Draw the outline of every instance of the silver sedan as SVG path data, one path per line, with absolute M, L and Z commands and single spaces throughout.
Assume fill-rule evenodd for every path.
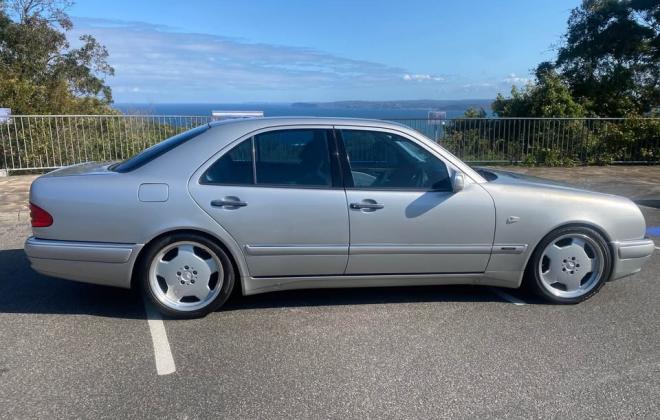
M 245 295 L 284 289 L 449 284 L 474 284 L 516 288 L 525 284 L 549 301 L 564 304 L 577 303 L 595 294 L 605 282 L 638 272 L 654 251 L 654 243 L 645 237 L 645 221 L 638 207 L 626 198 L 596 193 L 504 172 L 469 167 L 440 146 L 407 127 L 382 121 L 312 118 L 260 118 L 208 124 L 172 137 L 125 161 L 111 164 L 89 163 L 56 170 L 33 181 L 30 194 L 33 234 L 24 247 L 34 269 L 45 275 L 104 285 L 140 288 L 147 299 L 168 316 L 200 317 L 222 306 L 236 287 Z

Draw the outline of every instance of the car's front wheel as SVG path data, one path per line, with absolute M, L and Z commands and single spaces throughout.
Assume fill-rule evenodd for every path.
M 214 242 L 201 235 L 193 234 L 173 234 L 159 239 L 148 248 L 139 268 L 141 285 L 143 294 L 159 311 L 168 316 L 178 318 L 193 318 L 203 316 L 219 308 L 227 300 L 233 288 L 235 275 L 232 264 L 223 249 Z
M 599 290 L 610 275 L 612 264 L 611 252 L 604 238 L 596 231 L 587 227 L 566 227 L 557 229 L 546 236 L 539 245 L 532 256 L 528 272 L 529 280 L 537 294 L 549 301 L 562 304 L 571 304 L 580 302 L 592 296 Z

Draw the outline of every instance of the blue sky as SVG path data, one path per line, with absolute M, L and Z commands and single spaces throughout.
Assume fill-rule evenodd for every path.
M 492 98 L 499 92 L 508 93 L 512 84 L 525 85 L 536 63 L 554 57 L 553 49 L 561 40 L 570 10 L 578 5 L 578 0 L 407 1 L 327 0 L 172 1 L 80 0 L 69 10 L 76 26 L 70 35 L 72 39 L 89 32 L 107 46 L 117 74 L 108 80 L 117 102 L 161 103 L 166 102 L 286 102 L 301 101 Z

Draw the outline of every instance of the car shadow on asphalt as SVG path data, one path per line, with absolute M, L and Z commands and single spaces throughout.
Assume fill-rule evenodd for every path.
M 146 319 L 143 303 L 138 295 L 129 290 L 81 283 L 53 278 L 41 275 L 32 270 L 23 249 L 0 250 L 0 313 L 88 315 L 106 317 L 136 319 Z
M 294 290 L 273 292 L 249 296 L 242 296 L 238 293 L 234 294 L 220 311 L 231 311 L 253 309 L 303 307 L 389 304 L 459 302 L 504 302 L 501 298 L 494 294 L 486 287 L 462 285 L 454 286 L 420 286 L 398 287 L 348 288 L 326 289 Z
M 0 250 L 0 265 L 3 269 L 0 273 L 0 313 L 91 315 L 103 317 L 142 319 L 146 317 L 142 301 L 139 295 L 133 291 L 119 288 L 94 285 L 59 279 L 41 275 L 32 270 L 22 249 Z M 461 286 L 429 286 L 325 289 L 281 291 L 243 297 L 237 288 L 220 311 L 233 311 L 249 309 L 355 305 L 448 302 L 505 302 L 487 287 L 459 285 Z M 528 303 L 538 303 L 529 300 L 528 295 L 517 291 L 506 291 L 523 297 Z
M 635 203 L 642 206 L 651 207 L 656 209 L 660 209 L 660 199 L 637 199 L 639 200 L 635 200 Z

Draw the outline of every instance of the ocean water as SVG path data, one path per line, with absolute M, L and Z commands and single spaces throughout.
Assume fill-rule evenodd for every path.
M 475 101 L 454 101 L 446 107 L 426 108 L 406 108 L 402 107 L 396 109 L 384 107 L 354 107 L 340 106 L 336 107 L 324 104 L 319 106 L 311 105 L 310 106 L 278 103 L 220 104 L 172 104 L 115 104 L 114 107 L 124 113 L 131 114 L 172 115 L 210 116 L 212 111 L 263 111 L 265 116 L 297 116 L 340 117 L 391 119 L 426 119 L 430 110 L 446 111 L 448 118 L 461 117 L 468 108 L 475 105 Z

